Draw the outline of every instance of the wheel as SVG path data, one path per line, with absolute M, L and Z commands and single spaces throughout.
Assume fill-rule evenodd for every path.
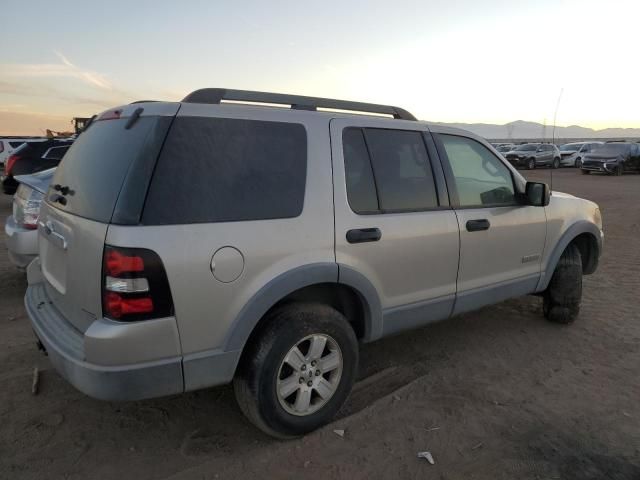
M 570 244 L 563 253 L 557 265 L 550 282 L 543 296 L 543 309 L 545 317 L 550 321 L 565 324 L 573 323 L 579 312 L 582 293 L 582 262 L 580 253 L 576 245 Z
M 527 169 L 530 170 L 535 169 L 536 165 L 535 159 L 534 158 L 530 158 L 527 162 Z
M 248 419 L 267 434 L 280 438 L 292 438 L 312 431 L 329 422 L 347 398 L 356 376 L 358 361 L 358 344 L 354 331 L 344 316 L 329 306 L 318 304 L 296 304 L 282 307 L 265 319 L 266 325 L 249 340 L 248 349 L 243 356 L 233 384 L 239 406 Z
M 591 173 L 589 170 L 587 170 L 581 169 L 581 173 L 587 175 Z
M 622 176 L 623 174 L 623 165 L 618 165 L 615 170 L 614 175 L 618 176 Z
M 558 158 L 554 158 L 552 163 L 551 164 L 551 168 L 560 168 L 560 159 Z
M 577 158 L 574 165 L 577 168 L 581 168 L 582 164 L 581 158 Z

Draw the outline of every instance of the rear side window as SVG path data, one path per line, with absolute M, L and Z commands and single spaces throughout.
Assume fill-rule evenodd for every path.
M 70 147 L 68 146 L 65 146 L 61 147 L 53 147 L 46 151 L 44 155 L 43 154 L 43 158 L 47 159 L 58 160 L 62 159 L 62 158 Z
M 9 142 L 9 144 L 12 148 L 16 148 L 20 146 L 25 143 L 22 141 L 15 141 L 13 142 Z
M 307 140 L 305 127 L 301 124 L 234 119 L 195 117 L 179 117 L 174 121 L 157 164 L 149 190 L 142 218 L 143 223 L 148 225 L 223 222 L 297 217 L 303 210 L 307 164 Z
M 343 134 L 343 143 L 348 200 L 353 211 L 357 213 L 382 213 L 420 211 L 438 207 L 436 188 L 430 162 L 421 132 L 413 131 L 369 128 L 347 128 Z
M 159 117 L 142 117 L 129 129 L 125 129 L 128 118 L 98 121 L 79 136 L 68 150 L 56 171 L 50 187 L 49 198 L 54 192 L 51 187 L 57 184 L 68 187 L 74 193 L 66 197 L 67 202 L 64 206 L 56 202 L 53 206 L 79 216 L 105 223 L 109 222 L 128 170 L 145 149 L 145 142 L 150 133 L 159 122 Z

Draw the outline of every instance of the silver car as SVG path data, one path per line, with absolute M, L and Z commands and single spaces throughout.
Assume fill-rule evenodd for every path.
M 219 89 L 202 89 L 177 102 L 136 103 L 105 111 L 80 135 L 57 169 L 38 220 L 39 258 L 29 265 L 25 304 L 35 332 L 58 372 L 79 390 L 103 400 L 130 400 L 174 394 L 233 382 L 240 408 L 255 425 L 277 438 L 301 435 L 329 422 L 350 393 L 358 367 L 358 342 L 368 342 L 520 295 L 541 294 L 546 318 L 568 324 L 578 316 L 583 275 L 595 272 L 604 239 L 599 209 L 595 203 L 558 192 L 550 193 L 546 184 L 529 182 L 483 139 L 466 131 L 420 122 L 402 108 L 317 98 Z
M 25 269 L 30 262 L 38 255 L 38 242 L 37 223 L 41 204 L 55 171 L 55 167 L 32 175 L 24 175 L 15 177 L 20 184 L 13 199 L 12 208 L 12 215 L 6 219 L 5 226 L 6 243 L 9 260 L 20 269 Z
M 582 164 L 583 157 L 588 154 L 593 152 L 604 145 L 604 142 L 596 141 L 589 142 L 576 142 L 564 144 L 559 147 L 561 158 L 560 162 L 561 166 L 566 166 L 580 168 Z

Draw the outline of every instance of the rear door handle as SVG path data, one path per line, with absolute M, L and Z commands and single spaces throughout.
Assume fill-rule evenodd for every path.
M 481 231 L 487 230 L 490 228 L 490 224 L 489 220 L 485 219 L 478 219 L 476 220 L 470 220 L 466 222 L 466 228 L 468 232 Z
M 355 243 L 359 243 L 379 241 L 381 238 L 381 230 L 378 228 L 366 228 L 362 229 L 352 229 L 347 231 L 346 236 L 347 241 L 352 244 Z

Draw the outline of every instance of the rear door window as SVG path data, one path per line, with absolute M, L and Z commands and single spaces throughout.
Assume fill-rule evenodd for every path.
M 178 117 L 174 121 L 157 164 L 149 190 L 142 218 L 143 223 L 148 225 L 201 223 L 258 220 L 297 217 L 303 210 L 307 165 L 307 143 L 306 130 L 303 125 L 292 123 L 205 117 Z
M 353 211 L 357 213 L 384 213 L 422 211 L 438 207 L 437 193 L 430 162 L 421 132 L 404 130 L 350 127 L 343 132 L 343 143 L 348 200 Z

